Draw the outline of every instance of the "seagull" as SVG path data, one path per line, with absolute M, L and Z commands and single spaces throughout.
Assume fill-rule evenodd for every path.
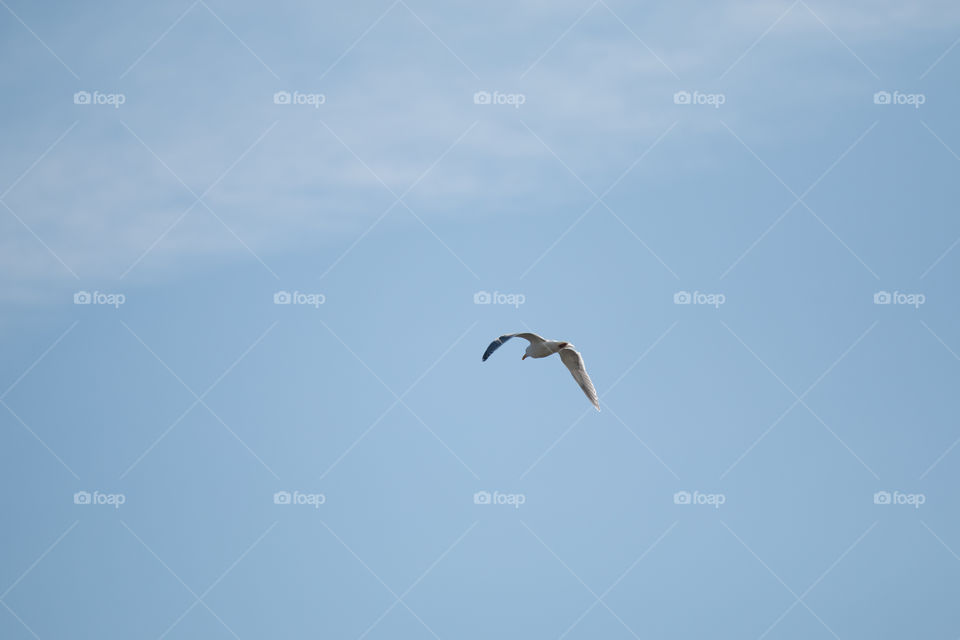
M 491 343 L 487 348 L 482 357 L 482 361 L 486 361 L 490 355 L 511 338 L 518 337 L 525 339 L 529 342 L 522 359 L 530 358 L 544 358 L 559 352 L 562 361 L 584 393 L 596 409 L 600 411 L 599 399 L 594 386 L 586 370 L 582 356 L 569 342 L 548 340 L 534 333 L 516 333 L 502 335 Z

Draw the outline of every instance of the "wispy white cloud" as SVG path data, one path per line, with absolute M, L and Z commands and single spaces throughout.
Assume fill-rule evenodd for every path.
M 49 70 L 58 63 L 15 24 L 7 24 L 4 53 L 27 61 L 6 79 L 18 92 L 4 111 L 4 132 L 18 142 L 0 164 L 0 181 L 10 183 L 37 159 L 58 126 L 79 118 L 79 125 L 4 198 L 50 249 L 45 248 L 17 219 L 0 209 L 0 266 L 8 293 L 24 282 L 59 282 L 71 277 L 51 251 L 83 278 L 117 278 L 153 246 L 127 277 L 146 279 L 197 260 L 272 253 L 309 240 L 332 243 L 365 229 L 394 199 L 381 182 L 401 193 L 473 122 L 478 124 L 407 198 L 427 218 L 474 211 L 485 216 L 484 204 L 537 200 L 545 210 L 579 190 L 553 158 L 521 122 L 521 118 L 594 189 L 600 189 L 635 159 L 635 155 L 674 121 L 684 150 L 709 143 L 698 134 L 719 128 L 717 114 L 708 109 L 678 109 L 671 99 L 677 89 L 723 90 L 731 93 L 722 115 L 731 124 L 752 117 L 757 106 L 734 98 L 778 84 L 831 86 L 833 92 L 854 91 L 843 71 L 794 65 L 777 79 L 754 77 L 796 59 L 797 37 L 817 32 L 822 53 L 857 67 L 819 20 L 876 66 L 877 42 L 908 46 L 920 34 L 960 23 L 960 10 L 947 2 L 906 6 L 892 2 L 843 4 L 800 3 L 784 16 L 791 3 L 722 3 L 691 11 L 677 7 L 648 8 L 613 2 L 599 4 L 521 79 L 521 74 L 583 11 L 581 4 L 513 7 L 504 26 L 490 7 L 481 23 L 468 23 L 444 7 L 394 7 L 321 82 L 320 73 L 381 14 L 349 18 L 349 30 L 311 8 L 305 16 L 271 15 L 296 25 L 286 36 L 267 35 L 238 13 L 221 16 L 283 80 L 277 81 L 218 21 L 198 10 L 185 18 L 120 82 L 118 56 L 134 60 L 176 16 L 156 15 L 157 25 L 128 14 L 75 64 L 81 79 Z M 72 104 L 74 90 L 124 91 L 127 101 L 121 108 Z M 475 105 L 471 96 L 479 89 L 523 93 L 523 106 Z M 271 99 L 276 90 L 324 93 L 324 105 L 275 105 Z M 35 31 L 68 53 L 78 46 L 57 22 L 42 22 Z M 715 79 L 781 16 L 756 53 L 749 53 L 725 83 Z M 230 169 L 204 199 L 229 230 L 200 203 L 183 216 L 195 197 Z M 309 40 L 308 23 L 337 45 L 321 50 Z M 669 180 L 664 163 L 651 163 L 645 175 Z M 273 122 L 278 124 L 234 166 L 230 167 Z M 788 139 L 797 130 L 781 127 L 770 133 Z M 49 20 L 28 12 L 24 20 Z M 861 69 L 858 82 L 873 82 Z

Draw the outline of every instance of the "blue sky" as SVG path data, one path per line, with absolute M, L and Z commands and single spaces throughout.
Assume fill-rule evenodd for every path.
M 409 0 L 352 5 L 185 2 L 146 6 L 3 1 L 0 182 L 0 450 L 5 512 L 0 559 L 0 637 L 282 638 L 693 637 L 751 638 L 954 637 L 960 634 L 960 500 L 956 387 L 960 378 L 958 314 L 960 128 L 957 124 L 960 10 L 950 2 L 725 2 L 709 3 L 534 2 L 458 6 Z M 482 364 L 485 345 L 502 333 L 527 330 L 574 343 L 582 352 L 604 408 L 596 414 L 557 359 L 519 361 L 524 345 L 511 342 Z

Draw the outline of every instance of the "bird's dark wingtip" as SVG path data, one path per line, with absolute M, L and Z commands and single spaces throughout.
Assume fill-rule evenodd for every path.
M 505 342 L 510 339 L 511 335 L 505 335 L 500 337 L 489 344 L 482 357 L 482 361 L 486 361 L 494 351 L 498 349 Z

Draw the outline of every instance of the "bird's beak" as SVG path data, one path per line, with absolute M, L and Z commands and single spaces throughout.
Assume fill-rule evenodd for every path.
M 529 357 L 526 354 L 522 356 L 521 360 L 523 360 L 527 357 Z

